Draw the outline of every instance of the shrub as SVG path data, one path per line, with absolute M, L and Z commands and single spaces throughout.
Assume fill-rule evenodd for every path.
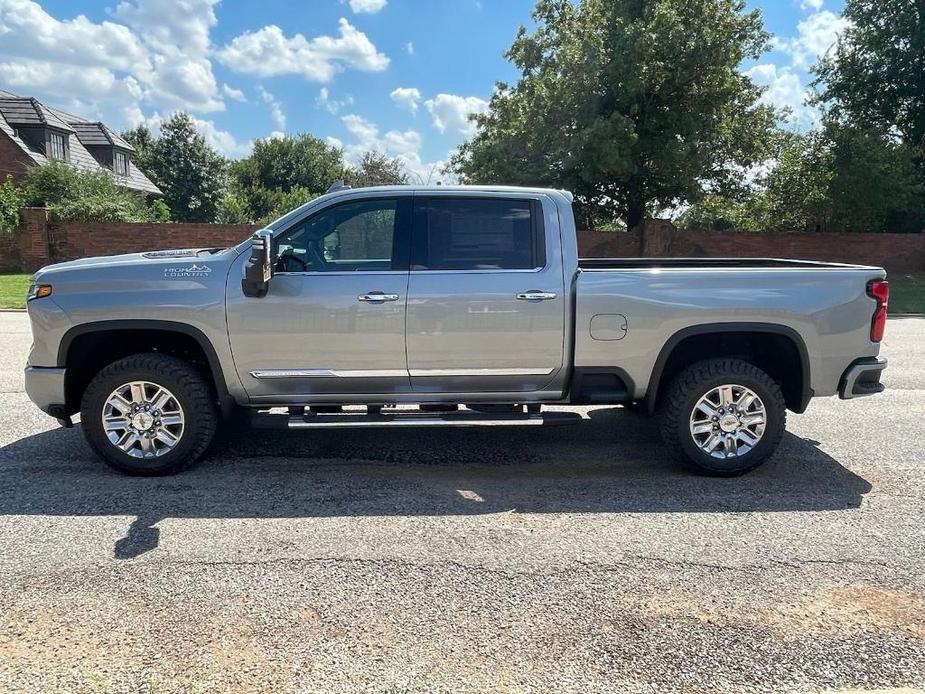
M 24 206 L 24 200 L 21 191 L 13 184 L 12 177 L 8 175 L 5 180 L 0 186 L 0 232 L 4 232 L 8 233 L 17 230 L 19 223 L 19 209 Z

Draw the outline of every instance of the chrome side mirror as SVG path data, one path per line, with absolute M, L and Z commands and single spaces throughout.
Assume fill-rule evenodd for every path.
M 254 233 L 251 239 L 251 254 L 244 267 L 244 276 L 242 280 L 242 289 L 245 296 L 252 297 L 262 297 L 267 294 L 274 267 L 273 238 L 272 232 L 267 229 L 261 229 Z

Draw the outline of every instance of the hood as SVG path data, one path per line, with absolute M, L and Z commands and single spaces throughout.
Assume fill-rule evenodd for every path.
M 216 265 L 224 266 L 229 262 L 232 249 L 195 248 L 176 250 L 163 250 L 108 256 L 92 257 L 63 262 L 45 266 L 35 273 L 36 281 L 69 274 L 75 271 L 83 271 L 88 270 L 105 271 L 109 270 L 147 273 L 146 271 L 162 268 L 166 271 L 176 270 L 173 276 L 208 276 Z

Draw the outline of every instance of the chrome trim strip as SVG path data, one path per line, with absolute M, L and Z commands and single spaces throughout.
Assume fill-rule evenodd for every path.
M 503 426 L 542 426 L 546 423 L 543 414 L 514 418 L 486 418 L 482 419 L 447 416 L 443 417 L 413 416 L 389 416 L 378 419 L 368 419 L 357 416 L 341 416 L 341 420 L 330 417 L 316 421 L 295 417 L 288 419 L 288 429 L 360 428 L 399 427 L 470 427 Z
M 411 369 L 409 374 L 413 377 L 456 376 L 540 376 L 552 374 L 556 367 L 552 368 L 478 368 L 446 369 Z
M 403 369 L 381 370 L 349 370 L 327 369 L 260 369 L 249 372 L 252 377 L 259 380 L 291 378 L 316 378 L 320 377 L 339 378 L 374 378 L 407 377 L 409 373 Z

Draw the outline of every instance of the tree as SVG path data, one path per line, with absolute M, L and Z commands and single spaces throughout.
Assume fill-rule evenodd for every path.
M 383 153 L 369 151 L 364 153 L 359 164 L 349 169 L 346 174 L 346 182 L 353 187 L 361 187 L 391 185 L 404 185 L 409 183 L 409 177 L 405 167 L 401 160 L 397 158 L 390 158 Z
M 759 57 L 768 42 L 759 11 L 745 12 L 745 0 L 580 0 L 539 0 L 533 15 L 539 27 L 531 35 L 522 27 L 506 56 L 522 73 L 517 85 L 498 84 L 487 113 L 476 117 L 477 135 L 462 147 L 451 164 L 464 182 L 543 184 L 572 189 L 584 224 L 619 216 L 635 227 L 649 211 L 699 199 L 707 192 L 733 189 L 742 175 L 736 172 L 765 158 L 774 117 L 773 109 L 757 104 L 762 91 L 739 70 L 743 59 Z
M 279 201 L 279 193 L 287 193 L 298 188 L 298 197 L 312 197 L 322 194 L 337 180 L 344 179 L 346 175 L 341 150 L 307 134 L 300 135 L 257 140 L 250 156 L 236 162 L 231 167 L 233 187 L 246 201 L 249 214 L 252 219 L 261 219 L 272 213 Z
M 12 176 L 8 175 L 0 186 L 0 233 L 15 231 L 19 226 L 19 214 L 20 210 L 24 205 L 24 199 L 22 193 L 18 187 L 13 183 Z
M 920 0 L 847 0 L 843 15 L 850 23 L 839 39 L 834 51 L 823 57 L 815 68 L 818 102 L 824 105 L 830 118 L 839 123 L 876 130 L 884 134 L 897 134 L 903 143 L 922 152 L 925 147 L 925 3 Z
M 172 219 L 178 221 L 201 222 L 211 222 L 215 220 L 217 206 L 222 196 L 226 183 L 227 163 L 223 156 L 208 145 L 204 137 L 198 133 L 192 120 L 186 113 L 180 112 L 173 115 L 161 125 L 159 136 L 155 137 L 143 126 L 123 135 L 136 149 L 135 161 L 162 191 Z

